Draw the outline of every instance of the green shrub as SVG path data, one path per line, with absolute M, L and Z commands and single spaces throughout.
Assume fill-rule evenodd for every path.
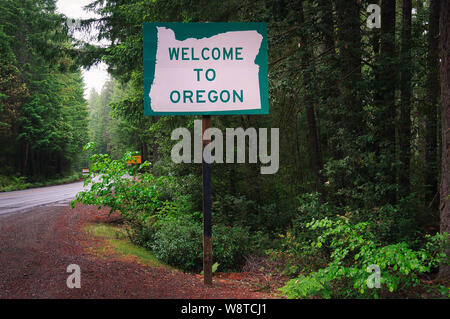
M 370 297 L 379 298 L 399 290 L 404 291 L 420 284 L 419 275 L 423 273 L 427 273 L 444 261 L 445 256 L 441 245 L 448 240 L 448 236 L 437 234 L 433 237 L 427 236 L 427 242 L 424 248 L 419 250 L 411 250 L 405 242 L 383 246 L 376 242 L 370 231 L 370 223 L 351 224 L 347 217 L 341 216 L 335 220 L 328 219 L 314 220 L 305 226 L 317 234 L 315 240 L 311 242 L 311 247 L 316 250 L 326 249 L 330 251 L 328 266 L 291 280 L 280 290 L 290 298 L 301 298 L 319 296 L 324 298 L 337 297 Z M 370 275 L 368 271 L 370 265 L 376 265 L 380 271 L 380 288 L 369 289 L 367 280 Z
M 292 222 L 292 226 L 285 234 L 279 235 L 281 242 L 281 247 L 277 249 L 270 249 L 266 251 L 270 259 L 277 267 L 278 272 L 288 276 L 295 276 L 304 271 L 310 271 L 322 266 L 325 266 L 329 253 L 326 249 L 316 249 L 309 244 L 315 239 L 316 233 L 303 226 L 308 222 L 321 216 L 333 216 L 332 208 L 327 204 L 320 203 L 319 193 L 305 193 L 298 197 L 299 206 L 297 210 L 297 216 Z
M 89 188 L 77 194 L 76 198 L 72 203 L 73 208 L 77 202 L 100 207 L 109 207 L 111 212 L 117 211 L 128 222 L 132 225 L 146 225 L 151 218 L 155 218 L 166 215 L 177 214 L 179 210 L 176 203 L 171 201 L 167 197 L 165 190 L 171 182 L 171 178 L 163 176 L 156 178 L 149 173 L 145 173 L 145 169 L 151 164 L 145 162 L 140 165 L 129 165 L 128 161 L 132 160 L 133 152 L 128 152 L 119 160 L 112 160 L 108 154 L 96 154 L 91 157 L 92 164 L 89 175 L 85 179 L 84 186 Z
M 202 268 L 202 260 L 203 256 L 202 243 L 202 224 L 188 217 L 174 219 L 169 217 L 158 222 L 158 230 L 154 233 L 153 241 L 149 246 L 158 259 L 168 264 L 186 271 L 199 272 Z M 247 230 L 241 227 L 228 227 L 221 225 L 213 225 L 213 261 L 219 263 L 221 271 L 235 270 L 244 262 L 244 257 L 248 251 L 249 234 Z
M 129 221 L 125 222 L 125 230 L 127 234 L 129 239 L 135 244 L 143 247 L 147 249 L 151 250 L 151 244 L 154 240 L 155 232 L 156 234 L 156 229 L 154 225 L 155 221 L 149 218 L 148 220 L 141 220 Z
M 117 211 L 124 220 L 130 239 L 136 244 L 148 248 L 154 239 L 157 221 L 163 218 L 174 218 L 185 213 L 186 205 L 183 198 L 176 198 L 176 184 L 173 178 L 163 176 L 156 178 L 145 170 L 150 164 L 146 161 L 140 165 L 132 165 L 128 164 L 134 153 L 128 151 L 120 160 L 114 160 L 105 154 L 96 154 L 91 157 L 92 164 L 89 173 L 84 182 L 85 190 L 77 194 L 76 198 L 71 204 L 73 208 L 79 202 L 90 205 L 94 205 L 99 208 L 106 207 L 110 209 L 110 213 Z M 85 149 L 93 148 L 93 144 L 88 144 Z
M 153 253 L 159 260 L 167 264 L 181 269 L 185 271 L 199 271 L 202 267 L 202 228 L 200 223 L 197 223 L 187 218 L 182 218 L 178 219 L 168 219 L 161 221 L 159 229 L 155 233 L 153 242 L 149 245 Z
M 213 260 L 219 263 L 222 271 L 238 270 L 245 260 L 244 257 L 250 252 L 249 239 L 249 234 L 248 229 L 237 226 L 229 227 L 218 224 L 213 227 Z
M 26 177 L 5 176 L 0 176 L 0 192 L 8 192 L 10 191 L 21 190 L 29 188 L 32 184 L 28 182 Z

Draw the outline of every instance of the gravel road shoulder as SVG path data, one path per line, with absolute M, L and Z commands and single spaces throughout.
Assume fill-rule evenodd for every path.
M 101 239 L 89 237 L 83 230 L 85 224 L 107 220 L 105 214 L 94 207 L 79 205 L 75 210 L 57 205 L 39 207 L 27 212 L 0 216 L 0 298 L 156 298 L 253 298 L 274 298 L 269 294 L 256 292 L 244 282 L 229 280 L 217 279 L 213 287 L 205 287 L 198 275 L 188 274 L 160 267 L 143 266 L 132 260 L 112 258 L 104 258 L 90 254 L 88 248 L 102 245 Z M 81 269 L 81 289 L 69 289 L 65 283 L 70 274 L 65 271 L 69 264 L 78 264 Z

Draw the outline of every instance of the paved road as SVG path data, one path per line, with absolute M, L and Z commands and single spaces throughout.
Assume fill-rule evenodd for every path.
M 12 213 L 27 210 L 33 207 L 45 205 L 53 203 L 62 202 L 67 203 L 75 197 L 77 193 L 83 189 L 83 182 L 76 182 L 76 183 L 54 186 L 31 189 L 10 192 L 0 193 L 0 215 L 3 214 Z

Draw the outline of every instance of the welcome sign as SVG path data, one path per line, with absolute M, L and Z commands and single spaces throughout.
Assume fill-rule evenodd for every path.
M 269 114 L 268 103 L 267 28 L 266 23 L 143 23 L 144 76 L 144 86 L 145 92 L 144 101 L 145 115 L 191 115 L 238 114 Z

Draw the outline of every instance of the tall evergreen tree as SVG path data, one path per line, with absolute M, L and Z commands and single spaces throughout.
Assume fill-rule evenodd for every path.
M 402 5 L 402 24 L 401 47 L 401 68 L 402 66 L 400 84 L 401 95 L 400 108 L 400 120 L 398 133 L 399 139 L 399 156 L 400 164 L 398 169 L 399 181 L 399 196 L 403 197 L 408 195 L 410 191 L 410 167 L 411 145 L 411 94 L 412 90 L 411 85 L 411 38 L 412 16 L 412 0 L 403 0 Z
M 440 96 L 439 69 L 439 28 L 440 6 L 440 0 L 431 0 L 429 10 L 428 47 L 427 59 L 426 96 L 426 110 L 425 115 L 426 143 L 425 162 L 427 167 L 425 177 L 426 191 L 426 199 L 429 205 L 436 211 L 438 204 L 438 168 L 437 134 L 438 112 Z
M 441 110 L 442 132 L 442 168 L 441 177 L 440 200 L 440 229 L 441 233 L 446 233 L 450 234 L 450 1 L 442 1 L 441 6 L 440 20 L 441 38 L 441 57 L 442 61 L 441 68 L 441 91 L 442 103 Z M 450 275 L 450 265 L 442 265 L 440 269 L 440 276 L 446 278 Z M 450 249 L 446 248 L 447 255 L 450 255 Z

